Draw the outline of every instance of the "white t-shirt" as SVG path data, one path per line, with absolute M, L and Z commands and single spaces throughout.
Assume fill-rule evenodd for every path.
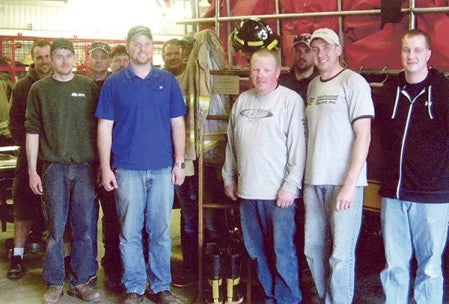
M 305 114 L 307 127 L 307 158 L 304 182 L 310 185 L 343 185 L 347 171 L 349 169 L 353 143 L 355 139 L 352 123 L 359 118 L 374 118 L 374 108 L 371 95 L 371 90 L 366 80 L 356 72 L 346 69 L 330 79 L 322 81 L 319 76 L 315 77 L 309 85 L 307 94 L 308 98 Z M 357 186 L 365 186 L 367 183 L 366 162 L 358 177 Z

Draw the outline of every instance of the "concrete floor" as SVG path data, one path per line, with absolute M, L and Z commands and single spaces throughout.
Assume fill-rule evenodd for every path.
M 46 287 L 41 274 L 41 266 L 43 253 L 29 253 L 25 254 L 27 271 L 23 278 L 14 282 L 5 278 L 9 266 L 9 262 L 6 258 L 5 245 L 5 240 L 13 236 L 13 225 L 8 223 L 6 232 L 0 232 L 0 304 L 28 304 L 41 303 Z M 376 257 L 381 251 L 376 240 L 369 240 L 370 246 L 365 247 L 363 251 L 358 251 L 357 277 L 355 291 L 354 303 L 361 304 L 379 304 L 384 302 L 382 290 L 379 279 L 379 272 L 382 268 L 383 260 Z M 175 210 L 173 214 L 172 236 L 173 246 L 172 261 L 173 265 L 172 268 L 175 273 L 178 270 L 182 259 L 181 254 L 179 233 L 179 210 Z M 122 299 L 122 295 L 118 295 L 107 291 L 104 287 L 104 274 L 101 267 L 98 272 L 97 288 L 98 288 L 103 300 L 99 303 L 121 303 Z M 313 303 L 312 299 L 315 293 L 313 283 L 309 273 L 306 270 L 301 272 L 301 287 L 304 296 L 304 300 L 303 304 Z M 196 287 L 183 289 L 173 288 L 172 291 L 181 299 L 183 303 L 195 303 L 197 292 Z M 252 289 L 252 302 L 257 304 L 262 303 L 259 288 L 255 282 Z M 61 302 L 66 304 L 85 303 L 66 294 Z M 449 303 L 449 285 L 446 281 L 445 296 L 446 300 L 443 303 Z M 99 245 L 99 257 L 103 256 L 103 248 Z M 444 263 L 449 264 L 448 252 Z M 143 303 L 153 303 L 146 298 Z M 245 291 L 245 286 L 242 286 L 242 290 Z
M 46 288 L 46 284 L 42 277 L 42 261 L 44 254 L 43 252 L 33 253 L 25 253 L 27 271 L 23 278 L 19 280 L 13 281 L 6 278 L 6 274 L 9 267 L 9 262 L 6 258 L 5 245 L 5 240 L 13 237 L 13 225 L 8 223 L 6 232 L 0 232 L 0 304 L 26 304 L 43 303 L 43 298 Z M 179 209 L 173 212 L 172 238 L 173 244 L 173 254 L 172 256 L 173 268 L 179 268 L 182 258 L 181 254 L 179 233 L 175 233 L 179 230 Z M 101 304 L 116 303 L 121 303 L 124 296 L 108 292 L 104 286 L 104 273 L 101 266 L 97 273 L 98 280 L 96 285 L 102 297 Z M 193 286 L 192 288 L 183 289 L 173 288 L 172 291 L 181 299 L 183 303 L 194 303 L 196 295 L 196 291 Z M 84 302 L 65 293 L 61 302 L 63 304 L 79 304 Z M 100 243 L 99 248 L 99 256 L 102 257 L 104 252 L 103 248 Z M 146 299 L 142 303 L 152 303 L 150 300 Z M 69 284 L 66 281 L 66 290 Z M 101 235 L 101 230 L 98 234 Z

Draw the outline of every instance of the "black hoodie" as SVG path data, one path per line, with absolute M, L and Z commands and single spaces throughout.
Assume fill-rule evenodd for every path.
M 423 89 L 419 91 L 414 99 L 410 98 L 405 89 L 407 84 L 403 72 L 399 73 L 397 79 L 386 84 L 383 89 L 377 109 L 376 125 L 380 128 L 380 132 L 383 155 L 382 185 L 380 191 L 381 196 L 414 202 L 431 203 L 449 203 L 449 80 L 441 73 L 434 69 L 429 69 L 429 73 L 423 83 Z
M 26 116 L 25 118 L 27 101 L 28 94 L 33 83 L 39 80 L 39 76 L 35 70 L 34 64 L 32 64 L 29 69 L 27 75 L 18 82 L 16 84 L 13 89 L 11 99 L 11 106 L 9 114 L 10 118 L 10 131 L 16 145 L 24 147 L 25 145 L 25 139 L 26 135 L 25 124 Z

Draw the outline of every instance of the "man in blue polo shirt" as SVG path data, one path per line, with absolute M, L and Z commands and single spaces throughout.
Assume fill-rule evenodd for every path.
M 148 295 L 154 303 L 180 303 L 170 292 L 171 275 L 170 268 L 171 245 L 170 232 L 170 223 L 174 193 L 174 185 L 181 185 L 185 179 L 184 166 L 185 134 L 184 116 L 186 112 L 183 96 L 175 78 L 171 73 L 159 70 L 152 65 L 153 47 L 153 39 L 150 29 L 144 26 L 137 26 L 130 29 L 127 38 L 127 48 L 131 59 L 128 67 L 108 77 L 103 86 L 96 112 L 98 119 L 98 145 L 103 186 L 108 191 L 115 190 L 116 201 L 121 228 L 120 239 L 120 248 L 124 271 L 122 280 L 127 292 L 125 303 L 137 303 L 142 302 L 148 280 L 150 287 Z M 142 236 L 141 232 L 144 227 L 149 235 L 149 248 L 148 269 L 146 269 L 142 246 Z M 111 152 L 113 157 L 112 169 L 110 164 Z

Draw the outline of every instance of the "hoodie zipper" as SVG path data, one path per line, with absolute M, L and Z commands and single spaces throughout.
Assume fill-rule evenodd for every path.
M 421 95 L 425 93 L 425 89 L 423 89 L 412 101 L 408 93 L 403 89 L 402 88 L 401 92 L 408 100 L 410 102 L 410 106 L 408 112 L 406 122 L 402 139 L 401 143 L 401 147 L 399 165 L 399 177 L 396 190 L 396 198 L 399 199 L 400 197 L 400 191 L 402 182 L 403 168 L 403 158 L 405 142 L 407 137 L 411 115 L 413 111 L 413 107 L 415 102 Z M 392 117 L 394 119 L 397 113 L 397 109 L 399 102 L 400 98 L 400 94 L 396 94 L 398 95 L 397 96 Z M 399 87 L 398 89 L 398 93 L 399 93 Z

